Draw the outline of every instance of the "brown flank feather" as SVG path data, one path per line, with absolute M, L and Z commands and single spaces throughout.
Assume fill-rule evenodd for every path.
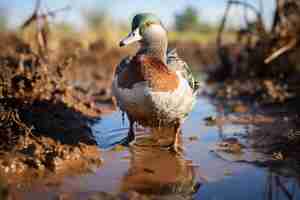
M 121 72 L 118 76 L 118 85 L 122 88 L 132 89 L 133 85 L 139 82 L 147 81 L 149 87 L 156 91 L 172 91 L 176 90 L 179 84 L 179 81 L 176 75 L 176 73 L 168 69 L 166 65 L 162 61 L 157 58 L 143 55 L 138 55 L 133 57 L 128 67 Z

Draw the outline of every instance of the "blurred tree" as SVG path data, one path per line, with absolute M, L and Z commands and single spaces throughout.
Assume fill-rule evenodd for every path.
M 175 15 L 175 22 L 176 30 L 179 31 L 194 31 L 198 29 L 199 23 L 199 17 L 198 12 L 195 8 L 191 6 L 187 6 L 183 11 L 182 13 L 179 13 Z
M 89 27 L 98 29 L 97 28 L 105 26 L 112 22 L 111 21 L 109 14 L 104 10 L 102 9 L 92 9 L 85 13 L 84 14 L 84 15 Z
M 105 47 L 108 48 L 115 47 L 115 45 L 119 43 L 118 42 L 120 37 L 120 27 L 113 20 L 110 14 L 103 8 L 95 8 L 91 9 L 86 11 L 88 12 L 82 13 L 85 15 L 83 15 L 88 26 L 89 41 L 96 42 L 104 42 Z
M 0 8 L 0 31 L 6 30 L 7 26 L 7 21 L 8 23 L 7 16 L 5 13 L 3 8 Z
M 74 28 L 71 24 L 64 22 L 60 22 L 62 23 L 55 24 L 55 28 L 60 31 L 66 34 L 73 34 L 75 32 Z

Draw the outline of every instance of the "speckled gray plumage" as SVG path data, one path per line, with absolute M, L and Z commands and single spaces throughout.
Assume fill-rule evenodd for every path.
M 177 71 L 180 71 L 185 79 L 188 80 L 190 86 L 193 90 L 195 93 L 199 87 L 199 83 L 195 78 L 190 68 L 187 63 L 180 58 L 177 53 L 176 49 L 172 49 L 167 52 L 167 65 L 169 69 Z

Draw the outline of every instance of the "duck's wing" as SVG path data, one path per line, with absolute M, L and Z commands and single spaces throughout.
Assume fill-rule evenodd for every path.
M 132 57 L 128 56 L 124 58 L 119 64 L 116 68 L 114 76 L 117 77 L 122 71 L 128 67 L 129 67 L 130 63 L 132 59 Z
M 170 70 L 180 71 L 183 76 L 186 80 L 188 80 L 190 87 L 194 90 L 192 91 L 196 92 L 200 85 L 200 82 L 196 80 L 190 68 L 187 63 L 180 58 L 177 53 L 176 49 L 172 49 L 167 52 L 167 65 Z
M 112 84 L 112 95 L 117 98 L 115 98 L 116 102 L 117 105 L 120 106 L 119 97 L 119 91 L 117 83 L 118 82 L 118 78 L 122 72 L 123 71 L 127 69 L 130 65 L 131 59 L 133 59 L 129 56 L 128 56 L 121 60 L 121 61 L 117 66 L 115 70 L 114 77 Z
M 117 84 L 119 88 L 124 89 L 132 89 L 138 84 L 143 84 L 149 88 L 154 91 L 165 91 L 163 92 L 172 91 L 177 89 L 179 80 L 174 70 L 169 70 L 166 64 L 159 59 L 155 57 L 148 56 L 142 55 L 135 55 L 130 61 L 130 63 L 123 63 L 124 65 L 119 67 L 118 71 L 117 80 Z

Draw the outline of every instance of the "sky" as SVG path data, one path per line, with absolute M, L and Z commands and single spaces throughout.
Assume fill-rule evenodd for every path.
M 42 0 L 42 7 L 45 9 L 58 9 L 67 6 L 71 6 L 71 9 L 57 14 L 54 20 L 56 22 L 65 22 L 70 23 L 79 27 L 82 27 L 84 23 L 84 19 L 81 14 L 90 10 L 104 10 L 111 15 L 115 21 L 121 21 L 125 23 L 130 23 L 131 18 L 138 12 L 151 12 L 156 14 L 161 18 L 162 22 L 168 26 L 172 25 L 174 21 L 174 15 L 182 11 L 187 6 L 192 6 L 199 11 L 201 19 L 208 22 L 217 23 L 220 21 L 226 5 L 227 0 L 143 0 L 145 1 L 139 0 Z M 4 9 L 4 10 L 9 17 L 9 23 L 10 27 L 17 27 L 31 14 L 35 4 L 35 0 L 0 0 L 0 8 Z M 274 0 L 262 0 L 264 4 L 264 17 L 269 21 L 271 21 L 271 14 L 274 8 Z M 232 9 L 230 21 L 233 24 L 240 24 L 243 18 L 239 16 L 243 9 Z M 258 7 L 259 0 L 241 0 L 246 1 Z M 249 16 L 253 18 L 255 16 L 250 13 Z

